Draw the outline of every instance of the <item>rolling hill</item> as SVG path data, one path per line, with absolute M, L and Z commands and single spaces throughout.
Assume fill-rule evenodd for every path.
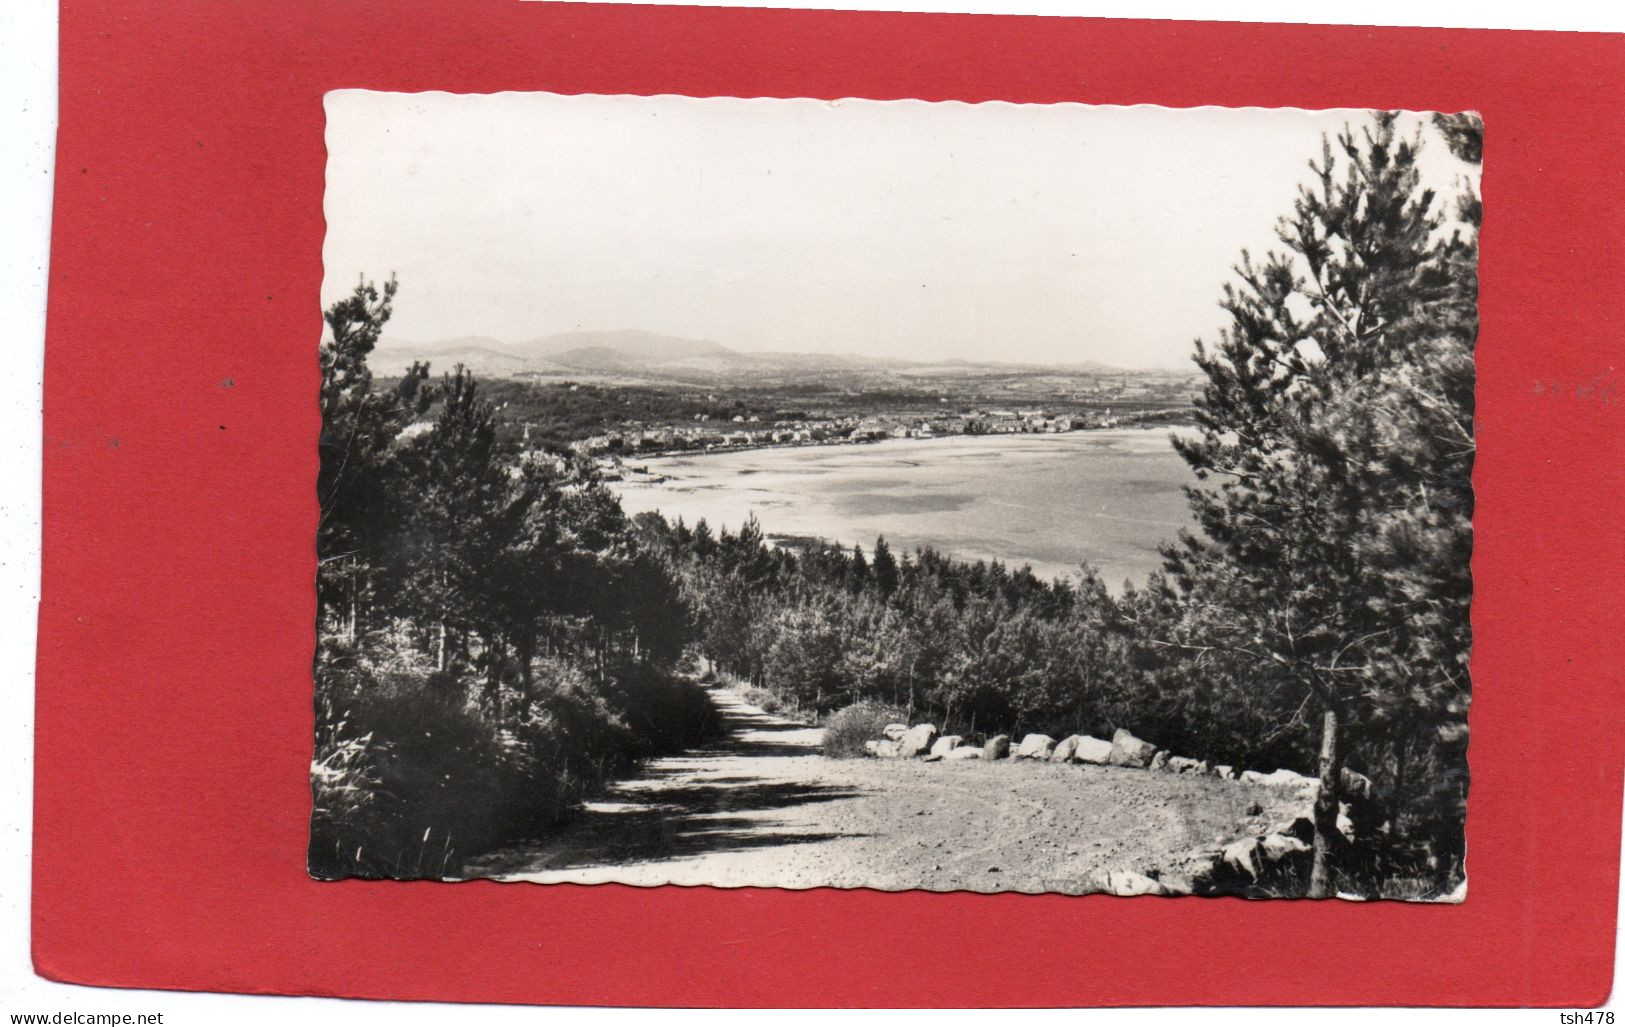
M 1133 372 L 1086 361 L 1065 366 L 955 360 L 917 362 L 860 355 L 739 351 L 717 343 L 628 329 L 612 331 L 573 331 L 512 343 L 485 336 L 467 336 L 427 343 L 385 339 L 374 353 L 378 368 L 386 374 L 415 360 L 427 360 L 438 373 L 460 363 L 479 375 L 569 377 L 650 383 L 729 384 L 844 383 L 853 387 L 876 388 L 911 385 L 926 379 L 1028 378 L 1059 375 L 1069 377 L 1123 374 L 1180 375 L 1176 372 Z

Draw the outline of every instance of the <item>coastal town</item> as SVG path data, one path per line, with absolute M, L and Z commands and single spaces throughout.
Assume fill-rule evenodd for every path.
M 615 431 L 596 434 L 572 443 L 570 448 L 577 456 L 592 458 L 609 481 L 624 474 L 645 475 L 648 471 L 625 464 L 626 457 L 641 455 L 690 455 L 698 453 L 777 447 L 862 444 L 892 439 L 929 439 L 962 435 L 1053 434 L 1118 427 L 1125 424 L 1145 425 L 1174 422 L 1189 414 L 1186 406 L 1117 415 L 1109 407 L 1099 411 L 1066 412 L 1043 408 L 967 410 L 951 414 L 814 417 L 764 421 L 760 414 L 740 415 L 714 422 L 707 414 L 695 414 L 690 425 L 646 426 L 634 421 Z

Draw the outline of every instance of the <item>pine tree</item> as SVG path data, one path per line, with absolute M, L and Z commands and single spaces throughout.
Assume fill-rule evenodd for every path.
M 862 550 L 861 546 L 854 544 L 851 554 L 851 558 L 847 566 L 846 583 L 847 590 L 855 595 L 861 593 L 870 581 L 870 568 Z
M 337 625 L 344 636 L 354 637 L 380 586 L 379 579 L 390 571 L 389 546 L 403 512 L 394 450 L 402 429 L 427 409 L 432 391 L 426 387 L 428 364 L 414 363 L 393 390 L 375 391 L 368 361 L 390 316 L 397 283 L 392 276 L 381 289 L 363 280 L 349 296 L 335 303 L 324 314 L 331 336 L 320 347 L 322 425 L 319 440 L 318 600 L 325 619 Z
M 431 430 L 416 438 L 407 455 L 415 487 L 413 503 L 399 551 L 408 569 L 402 600 L 417 622 L 433 625 L 432 645 L 437 668 L 445 671 L 465 640 L 463 634 L 487 616 L 480 603 L 488 584 L 487 573 L 504 538 L 491 522 L 506 511 L 507 474 L 495 460 L 496 432 L 494 410 L 480 398 L 473 378 L 460 364 L 441 386 L 441 407 Z
M 898 588 L 899 580 L 899 567 L 883 535 L 877 538 L 873 551 L 871 571 L 873 579 L 882 597 L 888 600 Z
M 1175 438 L 1176 447 L 1206 486 L 1187 490 L 1202 535 L 1167 553 L 1170 573 L 1185 584 L 1184 648 L 1245 653 L 1267 672 L 1292 680 L 1320 709 L 1321 731 L 1311 896 L 1333 894 L 1333 861 L 1342 843 L 1336 827 L 1347 730 L 1396 707 L 1407 687 L 1386 675 L 1406 618 L 1372 606 L 1371 598 L 1385 594 L 1371 560 L 1383 509 L 1396 485 L 1384 447 L 1393 435 L 1361 412 L 1416 379 L 1433 354 L 1442 326 L 1461 312 L 1457 275 L 1435 238 L 1441 224 L 1432 192 L 1421 188 L 1415 158 L 1419 140 L 1399 138 L 1393 114 L 1383 113 L 1358 137 L 1346 129 L 1311 166 L 1316 175 L 1277 230 L 1285 249 L 1256 264 L 1245 251 L 1223 303 L 1231 322 L 1214 348 L 1198 343 L 1197 362 L 1209 379 L 1197 406 L 1198 438 Z

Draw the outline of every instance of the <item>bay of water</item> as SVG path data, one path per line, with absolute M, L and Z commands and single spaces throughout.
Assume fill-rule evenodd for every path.
M 815 536 L 845 545 L 861 544 L 867 554 L 879 534 L 899 553 L 925 544 L 962 559 L 998 559 L 1015 568 L 1028 563 L 1041 577 L 1074 576 L 1081 561 L 1093 565 L 1115 592 L 1127 578 L 1138 584 L 1161 564 L 1155 547 L 1192 523 L 1181 487 L 1195 479 L 1170 444 L 1168 428 L 1099 430 L 1052 435 L 955 436 L 928 440 L 889 440 L 873 444 L 777 448 L 658 458 L 633 463 L 672 479 L 661 483 L 613 483 L 628 514 L 654 510 L 692 525 L 703 517 L 714 527 L 738 528 L 752 512 L 767 535 Z

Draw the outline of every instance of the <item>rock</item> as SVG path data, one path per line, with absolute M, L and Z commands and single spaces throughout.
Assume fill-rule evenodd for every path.
M 1157 750 L 1153 756 L 1148 769 L 1159 771 L 1165 771 L 1169 769 L 1169 765 L 1172 758 L 1168 751 L 1164 750 Z
M 987 740 L 983 748 L 983 758 L 994 760 L 1006 758 L 1010 753 L 1010 738 L 1006 735 L 997 735 Z
M 1076 761 L 1097 764 L 1104 764 L 1108 762 L 1112 749 L 1111 742 L 1089 736 L 1077 736 L 1078 740 L 1074 750 L 1072 758 Z
M 1343 798 L 1365 802 L 1371 802 L 1373 794 L 1373 783 L 1368 776 L 1344 767 L 1341 772 L 1340 784 Z
M 1172 756 L 1167 759 L 1167 770 L 1176 773 L 1191 773 L 1198 767 L 1199 761 L 1191 758 L 1178 756 Z
M 1241 776 L 1241 781 L 1277 788 L 1289 788 L 1300 791 L 1318 792 L 1318 780 L 1286 769 L 1279 769 L 1269 774 L 1265 774 L 1255 771 L 1244 771 Z
M 1192 768 L 1192 773 L 1204 776 L 1211 776 L 1213 772 L 1213 766 L 1208 760 L 1201 760 Z
M 937 736 L 937 730 L 935 726 L 930 724 L 921 724 L 910 728 L 899 742 L 900 754 L 903 758 L 911 758 L 929 752 Z
M 923 757 L 921 761 L 926 763 L 942 761 L 944 759 L 944 755 L 939 753 L 929 753 Z
M 1354 841 L 1356 834 L 1355 824 L 1350 814 L 1350 807 L 1348 803 L 1339 803 L 1339 810 L 1336 820 L 1336 829 L 1349 841 Z
M 1266 862 L 1273 864 L 1296 855 L 1309 853 L 1311 849 L 1310 844 L 1291 835 L 1271 833 L 1258 841 L 1258 848 Z
M 1068 762 L 1072 760 L 1078 743 L 1081 737 L 1077 735 L 1072 735 L 1058 742 L 1049 756 L 1050 762 Z
M 873 751 L 876 756 L 882 758 L 896 758 L 900 756 L 901 752 L 901 746 L 899 742 L 888 740 L 876 742 L 876 747 Z
M 983 758 L 983 749 L 970 746 L 960 746 L 943 755 L 946 760 L 960 760 L 979 759 Z
M 1289 821 L 1281 821 L 1269 826 L 1268 833 L 1289 836 L 1306 843 L 1311 842 L 1314 835 L 1314 828 L 1312 819 L 1307 816 L 1301 816 Z
M 944 735 L 938 737 L 930 748 L 930 754 L 944 756 L 955 748 L 959 747 L 963 740 L 961 736 L 953 735 Z
M 1234 767 L 1227 765 L 1217 765 L 1213 767 L 1214 775 L 1224 780 L 1228 780 L 1233 781 L 1237 779 L 1238 775 Z
M 882 730 L 883 737 L 887 740 L 896 741 L 900 741 L 909 729 L 908 725 L 899 723 L 893 723 L 888 725 Z
M 1147 876 L 1131 871 L 1112 871 L 1107 873 L 1105 881 L 1106 886 L 1105 890 L 1110 894 L 1120 896 L 1159 895 L 1167 895 L 1172 893 L 1160 882 Z
M 1138 738 L 1125 729 L 1120 728 L 1113 735 L 1110 762 L 1115 765 L 1142 768 L 1148 767 L 1157 751 L 1155 746 Z
M 1052 737 L 1040 734 L 1029 734 L 1024 737 L 1015 753 L 1016 758 L 1041 759 L 1047 759 L 1054 750 L 1056 743 Z
M 1230 843 L 1222 849 L 1221 858 L 1226 867 L 1238 876 L 1254 881 L 1258 880 L 1262 854 L 1259 838 L 1250 837 Z
M 1219 850 L 1196 850 L 1186 856 L 1187 868 L 1186 872 L 1193 891 L 1204 894 L 1214 894 L 1221 886 L 1227 867 Z
M 871 755 L 877 755 L 877 750 L 880 743 L 875 740 L 868 740 L 863 743 L 864 750 Z

